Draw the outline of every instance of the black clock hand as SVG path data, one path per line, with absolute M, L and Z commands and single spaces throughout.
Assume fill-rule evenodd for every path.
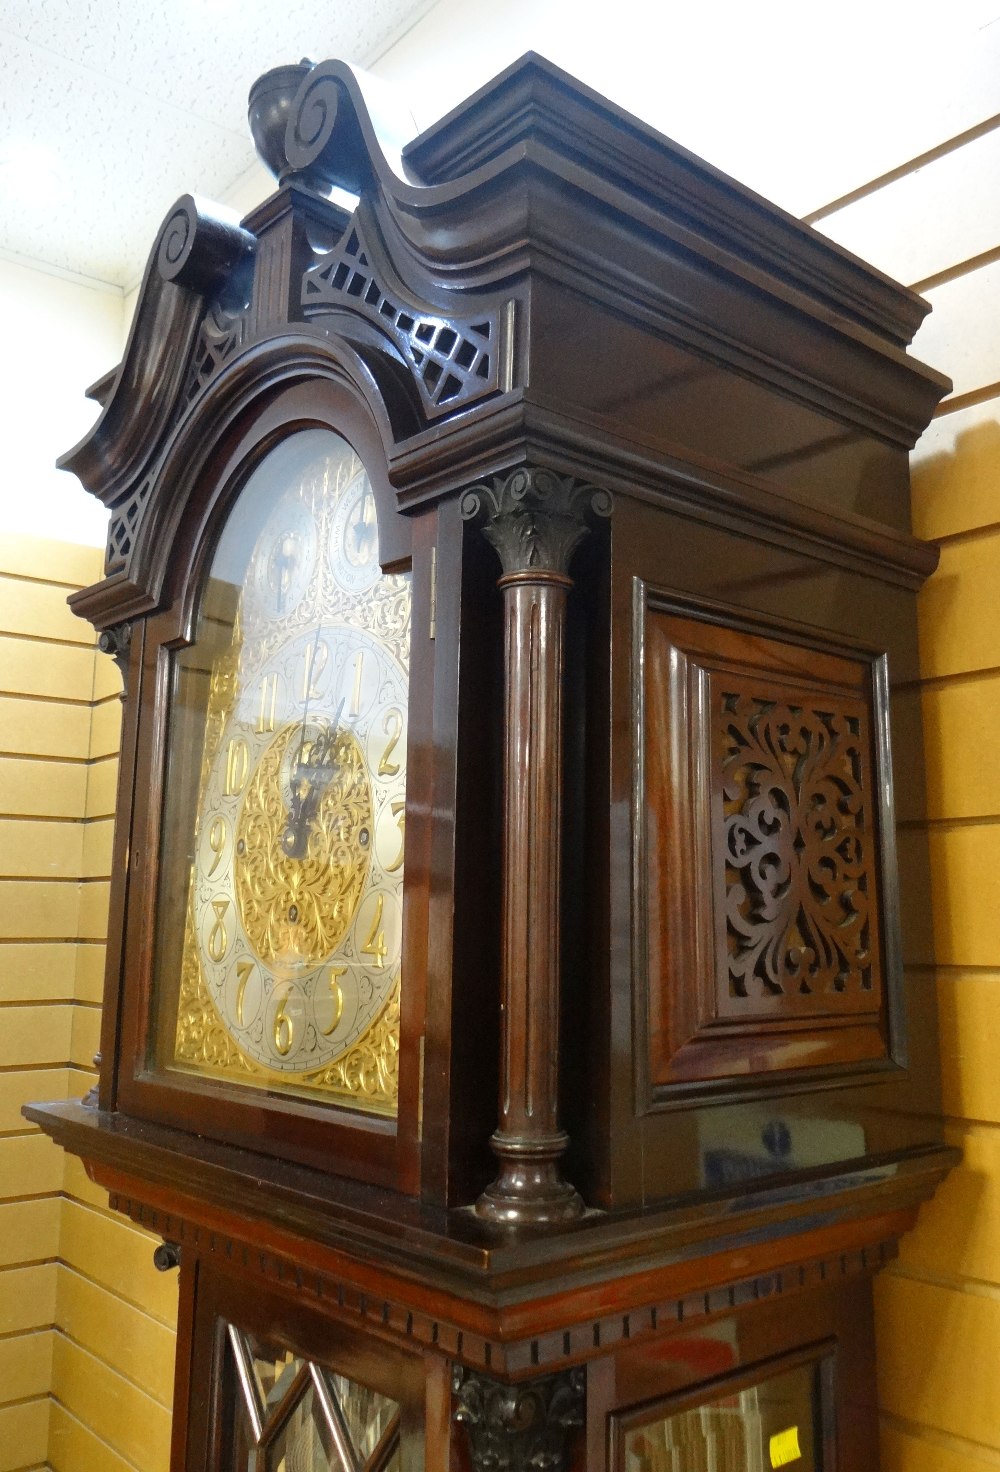
M 274 558 L 277 570 L 277 599 L 276 612 L 279 617 L 284 611 L 285 598 L 292 585 L 292 572 L 301 560 L 301 550 L 298 535 L 293 531 L 286 531 L 277 544 Z
M 368 500 L 373 499 L 370 486 L 366 481 L 362 490 L 362 495 L 358 508 L 357 519 L 353 526 L 355 545 L 355 551 L 360 563 L 369 560 L 363 554 L 370 551 L 373 538 L 373 523 L 368 522 Z M 374 515 L 374 503 L 372 509 Z
M 316 630 L 307 668 L 308 673 L 305 685 L 303 710 L 297 763 L 301 762 L 302 753 L 304 745 L 316 659 L 323 626 L 318 625 Z M 343 699 L 334 720 L 339 723 L 339 717 L 343 707 Z
M 317 625 L 307 667 L 298 748 L 292 773 L 291 788 L 291 804 L 288 811 L 288 820 L 282 838 L 282 847 L 289 856 L 299 858 L 304 856 L 305 839 L 307 830 L 301 821 L 301 812 L 305 795 L 301 790 L 301 776 L 304 766 L 303 759 L 312 687 L 312 678 L 323 625 Z M 343 699 L 335 717 L 335 722 L 339 722 L 339 717 L 343 707 Z
M 282 838 L 283 851 L 290 857 L 301 858 L 305 856 L 309 829 L 318 809 L 321 798 L 333 775 L 335 768 L 334 758 L 339 725 L 345 702 L 342 697 L 328 729 L 320 731 L 310 747 L 308 761 L 303 760 L 305 740 L 305 716 L 296 761 L 292 771 L 291 800 L 287 822 Z

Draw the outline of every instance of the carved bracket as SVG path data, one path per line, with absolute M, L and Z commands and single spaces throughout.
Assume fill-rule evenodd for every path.
M 525 1384 L 504 1385 L 485 1376 L 456 1366 L 453 1372 L 454 1421 L 466 1428 L 474 1472 L 568 1472 L 570 1434 L 584 1424 L 585 1394 L 585 1372 L 578 1368 Z
M 154 249 L 157 271 L 162 279 L 187 288 L 203 296 L 209 296 L 228 279 L 239 263 L 254 252 L 256 245 L 255 237 L 240 226 L 235 218 L 215 205 L 202 201 L 191 195 L 183 195 L 177 201 L 163 223 Z
M 131 622 L 123 622 L 100 632 L 98 639 L 98 648 L 102 653 L 110 655 L 116 661 L 122 681 L 122 690 L 120 698 L 123 702 L 127 698 L 130 651 L 131 647 L 132 627 Z

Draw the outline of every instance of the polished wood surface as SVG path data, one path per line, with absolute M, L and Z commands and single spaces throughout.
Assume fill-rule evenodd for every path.
M 560 964 L 558 929 L 550 923 L 559 910 L 561 851 L 563 628 L 568 580 L 557 572 L 509 573 L 501 580 L 505 598 L 507 700 L 505 714 L 504 929 L 501 954 L 503 976 L 499 1126 L 491 1141 L 501 1172 L 477 1203 L 477 1212 L 488 1219 L 513 1225 L 571 1219 L 584 1211 L 581 1198 L 559 1177 L 557 1163 L 567 1144 L 557 1119 L 558 1091 Z
M 895 924 L 898 907 L 886 898 L 896 887 L 894 816 L 889 799 L 884 655 L 835 652 L 819 630 L 763 624 L 720 606 L 684 607 L 639 584 L 636 611 L 637 658 L 645 672 L 637 723 L 642 727 L 636 821 L 646 868 L 641 925 L 651 928 L 645 959 L 649 997 L 647 1107 L 668 1103 L 684 1087 L 719 1093 L 747 1071 L 764 1087 L 781 1070 L 876 1071 L 892 1062 L 887 999 L 901 984 L 899 935 L 882 936 L 883 924 Z M 681 888 L 670 877 L 687 864 L 694 882 Z

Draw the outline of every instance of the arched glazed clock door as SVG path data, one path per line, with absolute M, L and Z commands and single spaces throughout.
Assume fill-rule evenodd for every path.
M 347 440 L 327 430 L 299 430 L 263 456 L 232 505 L 205 576 L 193 642 L 173 655 L 154 953 L 151 1063 L 156 1070 L 189 1072 L 200 1079 L 334 1104 L 394 1120 L 397 1111 L 410 619 L 409 574 L 381 572 L 374 498 L 367 473 Z
M 266 413 L 244 409 L 241 436 L 192 480 L 166 577 L 167 606 L 145 628 L 136 739 L 151 780 L 136 793 L 131 867 L 142 875 L 125 923 L 126 953 L 142 979 L 143 1005 L 125 1010 L 119 1079 L 122 1098 L 139 1117 L 182 1125 L 207 1112 L 220 1135 L 302 1161 L 347 1162 L 369 1179 L 397 1183 L 414 1173 L 423 957 L 408 969 L 403 948 L 412 611 L 412 556 L 404 555 L 409 527 L 389 527 L 397 556 L 384 571 L 379 526 L 399 514 L 379 505 L 372 477 L 352 441 L 336 428 L 336 396 L 314 382 L 268 396 Z

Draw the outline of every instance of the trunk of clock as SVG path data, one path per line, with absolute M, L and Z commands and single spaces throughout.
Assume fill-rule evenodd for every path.
M 285 1296 L 199 1258 L 182 1268 L 182 1332 L 192 1345 L 179 1371 L 178 1404 L 187 1408 L 185 1446 L 176 1463 L 185 1472 L 230 1472 L 233 1467 L 362 1469 L 366 1472 L 415 1472 L 426 1467 L 448 1472 L 474 1472 L 489 1466 L 587 1468 L 759 1472 L 789 1464 L 807 1472 L 876 1465 L 878 1432 L 870 1279 L 866 1274 L 817 1286 L 791 1302 L 765 1298 L 743 1312 L 678 1322 L 654 1342 L 634 1344 L 620 1338 L 580 1369 L 520 1383 L 505 1403 L 490 1376 L 471 1371 L 455 1374 L 442 1354 L 403 1350 L 386 1336 L 363 1334 L 305 1305 L 291 1311 Z M 451 1415 L 453 1389 L 463 1410 L 457 1422 Z M 247 1461 L 256 1446 L 260 1463 Z

